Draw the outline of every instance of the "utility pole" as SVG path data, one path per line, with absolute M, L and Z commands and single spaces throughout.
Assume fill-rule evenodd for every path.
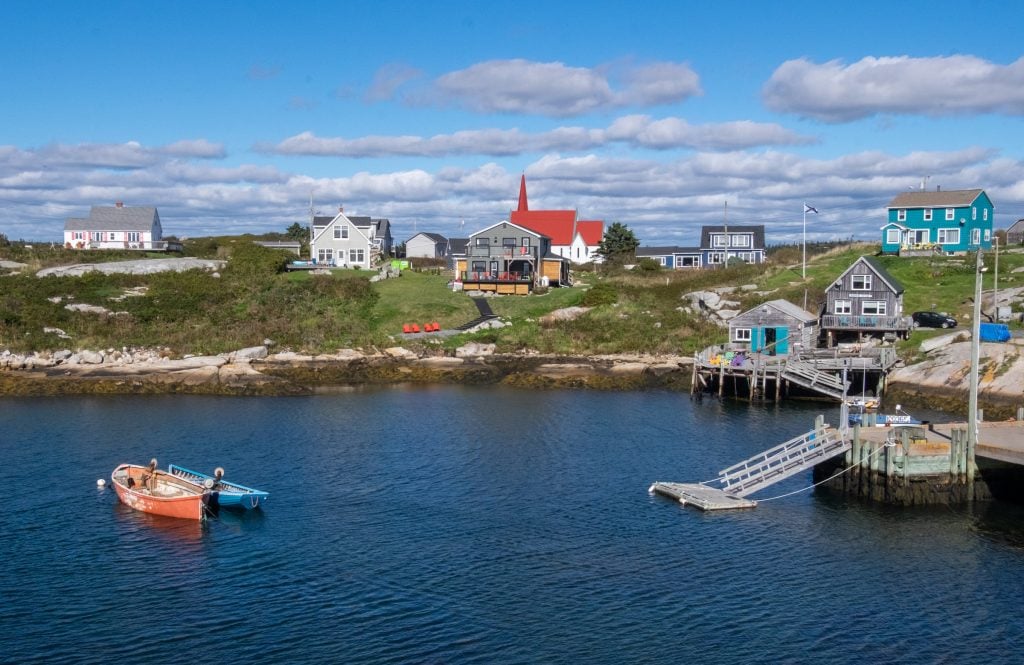
M 728 267 L 730 240 L 728 232 L 727 213 L 727 201 L 724 202 L 723 231 L 725 240 L 725 244 L 724 267 Z
M 994 277 L 993 297 L 994 319 L 995 323 L 999 321 L 998 290 L 998 270 L 999 248 L 999 239 L 997 235 L 993 234 L 995 250 Z

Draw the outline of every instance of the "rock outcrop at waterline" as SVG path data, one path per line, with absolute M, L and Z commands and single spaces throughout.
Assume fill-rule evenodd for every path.
M 969 332 L 957 332 L 926 341 L 922 346 L 923 359 L 896 369 L 889 375 L 886 396 L 887 401 L 922 406 L 954 414 L 966 416 L 971 374 L 971 345 Z M 1024 341 L 1016 338 L 1007 343 L 981 343 L 979 350 L 979 406 L 985 409 L 986 420 L 1000 420 L 1015 416 L 1017 408 L 1024 405 Z
M 543 388 L 639 389 L 652 387 L 687 389 L 690 381 L 690 357 L 634 355 L 617 355 L 570 358 L 533 354 L 495 355 L 493 345 L 473 344 L 458 348 L 454 355 L 421 356 L 400 346 L 372 353 L 347 348 L 331 354 L 306 355 L 289 352 L 270 354 L 266 346 L 252 347 L 221 355 L 168 358 L 166 350 L 63 351 L 23 355 L 0 352 L 0 395 L 43 395 L 97 393 L 296 394 L 330 391 L 340 386 L 415 383 L 502 384 Z

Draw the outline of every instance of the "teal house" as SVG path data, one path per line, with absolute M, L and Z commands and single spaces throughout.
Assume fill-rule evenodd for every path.
M 994 207 L 987 194 L 982 189 L 937 191 L 915 191 L 898 194 L 888 205 L 888 221 L 882 228 L 882 252 L 888 254 L 897 254 L 910 251 L 930 251 L 952 254 L 982 249 L 987 250 L 992 248 L 993 219 Z

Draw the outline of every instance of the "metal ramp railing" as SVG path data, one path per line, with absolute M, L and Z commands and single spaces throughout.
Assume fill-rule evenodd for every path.
M 825 426 L 801 435 L 719 472 L 717 481 L 725 492 L 742 497 L 810 468 L 821 462 L 846 452 L 851 446 L 849 439 L 833 428 Z
M 785 365 L 781 374 L 782 378 L 801 386 L 832 397 L 840 401 L 844 400 L 845 390 L 844 380 L 833 374 L 816 369 L 813 364 L 799 361 L 789 361 Z

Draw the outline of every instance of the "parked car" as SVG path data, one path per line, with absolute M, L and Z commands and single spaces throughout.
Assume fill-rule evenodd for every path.
M 912 313 L 912 319 L 915 327 L 950 328 L 957 326 L 957 320 L 951 316 L 931 311 L 921 311 Z

